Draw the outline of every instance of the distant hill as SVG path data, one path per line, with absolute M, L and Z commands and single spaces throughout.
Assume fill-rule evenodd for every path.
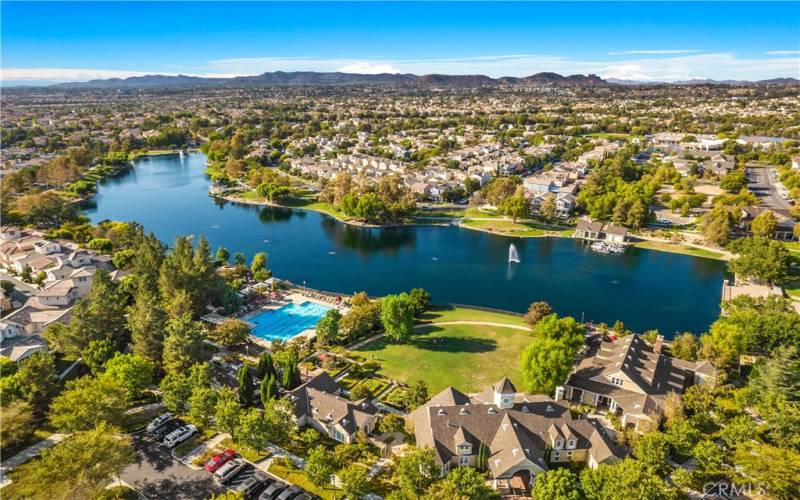
M 411 74 L 364 74 L 333 72 L 289 72 L 275 71 L 259 75 L 228 78 L 208 78 L 180 75 L 176 76 L 150 75 L 122 79 L 118 78 L 56 84 L 51 87 L 77 89 L 102 88 L 159 88 L 281 86 L 367 85 L 409 85 L 425 87 L 472 87 L 498 85 L 521 86 L 592 86 L 610 85 L 606 81 L 595 75 L 576 75 L 564 76 L 554 73 L 540 73 L 524 77 L 509 77 L 493 78 L 483 75 L 455 75 L 433 74 L 419 76 Z
M 779 78 L 754 82 L 737 81 L 693 80 L 674 82 L 648 82 L 629 80 L 611 79 L 605 80 L 593 74 L 563 76 L 557 73 L 545 72 L 523 77 L 506 77 L 494 78 L 484 75 L 455 75 L 433 74 L 424 75 L 383 73 L 379 74 L 365 74 L 334 72 L 317 72 L 307 71 L 291 72 L 275 71 L 258 75 L 227 78 L 210 78 L 181 75 L 174 76 L 158 75 L 149 75 L 122 79 L 118 78 L 56 84 L 51 87 L 70 89 L 120 89 L 155 88 L 291 86 L 381 85 L 395 86 L 442 87 L 515 86 L 589 87 L 623 85 L 670 85 L 735 84 L 798 85 L 800 81 L 794 78 Z
M 694 79 L 670 82 L 660 81 L 643 81 L 619 79 L 610 78 L 606 80 L 608 83 L 620 85 L 628 85 L 632 86 L 641 85 L 800 85 L 800 80 L 789 77 L 755 81 L 734 80 Z

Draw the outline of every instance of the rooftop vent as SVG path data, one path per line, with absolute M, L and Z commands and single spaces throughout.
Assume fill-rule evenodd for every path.
M 439 416 L 443 416 L 447 414 L 446 413 L 443 409 L 439 409 L 437 412 L 438 417 Z
M 523 405 L 522 408 L 522 412 L 525 413 L 529 413 L 529 409 L 527 405 Z
M 547 412 L 554 412 L 555 410 L 555 409 L 552 405 L 548 404 L 545 410 Z
M 489 407 L 488 409 L 488 413 L 491 414 L 496 414 L 496 411 L 494 407 Z
M 461 408 L 459 412 L 460 415 L 467 415 L 468 413 L 466 409 L 467 408 Z

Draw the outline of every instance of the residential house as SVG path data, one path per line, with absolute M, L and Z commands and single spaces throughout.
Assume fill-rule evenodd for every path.
M 535 395 L 518 392 L 508 378 L 504 378 L 479 394 L 467 395 L 451 387 L 445 389 L 409 415 L 415 432 L 417 446 L 433 448 L 437 465 L 446 473 L 456 467 L 485 467 L 489 472 L 493 487 L 504 492 L 512 488 L 526 490 L 531 487 L 537 475 L 547 470 L 554 464 L 585 463 L 592 467 L 619 459 L 622 454 L 601 425 L 593 419 L 575 419 L 567 406 L 559 403 L 544 395 Z
M 294 416 L 298 426 L 309 426 L 330 437 L 337 441 L 348 443 L 353 442 L 358 431 L 369 435 L 373 430 L 377 422 L 378 414 L 378 409 L 367 397 L 353 402 L 343 396 L 340 387 L 327 373 L 323 372 L 290 392 L 289 396 L 294 408 Z
M 590 405 L 620 416 L 623 425 L 638 428 L 642 422 L 648 421 L 657 423 L 663 414 L 665 399 L 671 393 L 682 394 L 695 380 L 695 372 L 701 372 L 704 377 L 711 370 L 708 366 L 676 360 L 661 353 L 662 342 L 652 347 L 638 335 L 632 334 L 619 339 L 610 339 L 597 335 L 590 338 L 585 356 L 578 362 L 564 388 L 563 397 L 570 402 Z

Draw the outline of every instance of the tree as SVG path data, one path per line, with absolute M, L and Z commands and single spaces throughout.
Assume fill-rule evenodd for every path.
M 260 272 L 267 271 L 267 254 L 264 252 L 259 252 L 254 255 L 250 268 L 251 273 L 254 275 L 258 274 Z
M 487 484 L 485 475 L 470 467 L 461 467 L 455 469 L 449 473 L 442 479 L 433 484 L 426 492 L 426 498 L 436 498 L 444 500 L 487 500 L 500 498 Z
M 290 390 L 294 389 L 302 383 L 297 361 L 295 358 L 290 358 L 287 362 L 283 370 L 281 384 L 285 389 Z
M 389 295 L 384 298 L 381 311 L 381 320 L 387 336 L 392 342 L 401 342 L 409 338 L 413 332 L 414 326 L 414 318 L 415 310 L 413 304 L 406 293 L 402 293 L 398 295 Z
M 751 224 L 751 231 L 755 237 L 769 238 L 773 236 L 778 224 L 778 220 L 772 211 L 766 210 L 754 218 Z
M 696 473 L 700 474 L 706 480 L 718 477 L 722 470 L 723 464 L 722 456 L 723 452 L 711 439 L 704 439 L 695 445 L 692 453 L 696 461 L 697 465 Z
M 318 345 L 323 346 L 330 345 L 337 339 L 339 324 L 339 320 L 341 319 L 341 315 L 338 309 L 329 309 L 326 313 L 319 321 L 316 326 L 316 337 Z
M 530 203 L 523 193 L 519 192 L 503 201 L 499 207 L 499 211 L 504 214 L 511 217 L 514 223 L 519 219 L 530 217 L 531 209 Z
M 112 377 L 103 377 L 97 378 L 85 377 L 68 382 L 66 390 L 52 401 L 50 408 L 50 421 L 55 427 L 68 432 L 85 431 L 93 428 L 103 423 L 114 425 L 121 422 L 125 411 L 129 405 L 128 390 Z
M 4 490 L 4 496 L 11 499 L 96 498 L 105 488 L 112 478 L 122 473 L 123 469 L 135 461 L 135 454 L 131 446 L 130 438 L 116 435 L 114 428 L 101 422 L 97 427 L 74 434 L 55 447 L 42 451 L 39 460 L 33 460 L 17 468 L 12 474 L 12 485 Z
M 117 292 L 117 285 L 111 281 L 110 275 L 104 270 L 98 270 L 93 277 L 92 287 L 89 295 L 78 301 L 71 311 L 71 320 L 68 326 L 61 326 L 56 329 L 48 329 L 45 333 L 46 340 L 62 352 L 69 355 L 80 356 L 81 352 L 93 340 L 101 340 L 105 339 L 113 342 L 118 350 L 124 347 L 128 341 L 129 333 L 125 313 L 126 300 Z
M 277 443 L 286 443 L 295 427 L 293 407 L 288 398 L 282 399 L 274 399 L 269 401 L 264 406 L 263 415 L 266 432 L 266 436 L 269 441 Z
M 746 187 L 748 180 L 746 173 L 740 168 L 729 173 L 722 178 L 720 182 L 720 187 L 730 193 L 736 193 L 740 192 L 742 188 Z
M 21 394 L 24 400 L 31 404 L 35 410 L 41 414 L 45 409 L 52 396 L 55 392 L 57 387 L 57 374 L 55 368 L 55 364 L 52 355 L 45 353 L 35 353 L 24 360 L 22 365 L 14 376 L 19 380 Z
M 644 464 L 638 461 L 628 458 L 610 465 L 600 464 L 596 469 L 586 468 L 581 473 L 581 483 L 587 500 L 625 499 L 632 498 L 643 500 L 652 500 L 673 499 L 677 497 L 676 492 L 658 476 L 653 474 Z
M 413 288 L 409 294 L 409 298 L 411 301 L 415 312 L 415 316 L 418 316 L 424 312 L 430 306 L 431 300 L 431 295 L 425 289 L 421 288 Z
M 0 420 L 2 420 L 2 426 L 0 426 L 0 445 L 6 449 L 12 448 L 21 443 L 31 436 L 36 429 L 36 419 L 33 413 L 33 408 L 29 403 L 22 401 L 14 401 L 7 405 L 0 406 Z
M 633 444 L 633 450 L 635 457 L 655 474 L 661 475 L 669 469 L 668 463 L 669 459 L 668 451 L 669 447 L 666 436 L 658 431 L 651 431 L 637 437 Z
M 551 222 L 555 219 L 557 212 L 556 201 L 556 197 L 554 193 L 549 193 L 545 195 L 540 207 L 539 211 L 541 215 L 547 222 Z
M 201 324 L 194 322 L 188 314 L 168 321 L 163 351 L 163 365 L 165 372 L 174 373 L 187 370 L 193 365 L 201 361 L 203 357 L 203 348 L 204 338 Z
M 413 410 L 426 403 L 429 398 L 429 392 L 426 383 L 422 379 L 415 382 L 408 388 L 406 405 L 409 410 Z
M 741 277 L 770 285 L 782 285 L 788 280 L 791 274 L 791 269 L 795 260 L 784 245 L 780 242 L 758 237 L 743 238 L 732 243 L 730 249 L 739 255 L 729 262 L 729 270 Z
M 185 373 L 180 372 L 174 373 L 167 373 L 161 381 L 160 386 L 162 394 L 162 401 L 166 408 L 175 413 L 184 413 L 186 405 L 192 394 L 192 388 Z
M 104 369 L 106 362 L 114 356 L 118 351 L 112 342 L 107 339 L 91 340 L 85 349 L 80 352 L 84 362 L 90 369 L 94 375 L 100 374 Z
M 431 448 L 412 448 L 407 453 L 396 460 L 396 464 L 393 476 L 394 481 L 398 484 L 403 492 L 412 497 L 422 496 L 427 489 L 435 482 L 439 475 L 439 470 L 435 463 L 433 451 Z
M 105 366 L 105 371 L 102 376 L 111 378 L 127 389 L 129 398 L 135 398 L 145 389 L 153 383 L 154 373 L 154 367 L 150 361 L 142 357 L 135 354 L 125 354 L 117 353 L 115 357 L 108 361 Z
M 154 364 L 155 368 L 160 368 L 162 363 L 164 338 L 168 317 L 162 306 L 161 300 L 157 293 L 148 287 L 139 287 L 135 293 L 134 302 L 128 315 L 128 325 L 131 331 L 132 349 L 134 353 L 147 359 Z
M 278 396 L 278 385 L 277 380 L 274 374 L 269 374 L 263 378 L 261 383 L 259 392 L 260 400 L 263 406 L 266 406 L 267 402 L 274 399 Z
M 800 453 L 794 450 L 772 446 L 767 444 L 759 444 L 750 443 L 737 447 L 733 462 L 745 479 L 761 485 L 765 488 L 767 492 L 776 498 L 783 499 L 800 498 Z
M 236 266 L 244 267 L 246 263 L 246 258 L 244 253 L 240 252 L 236 252 L 234 255 L 234 261 Z
M 557 469 L 551 469 L 537 476 L 532 493 L 533 500 L 582 500 L 582 495 L 577 475 L 569 469 L 565 468 L 559 468 Z
M 331 483 L 331 479 L 338 465 L 333 457 L 324 446 L 318 446 L 310 450 L 306 462 L 305 472 L 309 480 L 317 487 L 324 488 Z
M 538 301 L 530 304 L 528 311 L 525 315 L 524 319 L 526 323 L 530 324 L 532 326 L 536 325 L 541 319 L 552 314 L 554 312 L 551 306 L 546 301 Z
M 203 426 L 211 426 L 214 415 L 215 409 L 217 402 L 217 391 L 209 387 L 197 387 L 192 390 L 191 395 L 188 400 L 189 410 L 188 415 L 193 422 L 198 423 Z
M 338 473 L 341 483 L 341 487 L 346 498 L 353 499 L 360 499 L 366 495 L 369 491 L 369 481 L 367 477 L 367 469 L 361 465 L 355 464 L 351 464 Z
M 269 443 L 268 435 L 269 431 L 268 425 L 261 412 L 257 409 L 252 408 L 241 413 L 235 433 L 237 441 L 258 451 L 265 450 Z
M 565 382 L 571 370 L 577 348 L 568 345 L 558 340 L 545 337 L 536 337 L 530 345 L 523 350 L 520 359 L 520 365 L 524 380 L 528 389 L 532 393 L 539 393 L 552 394 L 556 386 Z
M 269 351 L 264 351 L 260 356 L 257 364 L 256 373 L 257 377 L 262 379 L 267 377 L 270 375 L 276 376 L 277 374 L 272 356 Z
M 228 263 L 230 257 L 230 253 L 225 247 L 221 246 L 217 249 L 215 256 L 216 262 L 223 265 Z
M 697 360 L 698 346 L 697 338 L 689 332 L 684 333 L 676 336 L 671 343 L 670 349 L 670 353 L 672 357 L 684 360 L 693 361 Z
M 250 333 L 250 327 L 244 321 L 237 319 L 228 319 L 216 326 L 212 335 L 215 341 L 224 346 L 230 347 L 244 342 L 248 337 Z
M 228 388 L 222 388 L 218 393 L 218 397 L 215 409 L 215 418 L 216 424 L 219 430 L 234 435 L 239 423 L 241 412 L 238 395 L 232 390 Z
M 668 443 L 675 454 L 686 457 L 691 456 L 692 451 L 699 440 L 701 435 L 699 430 L 693 425 L 692 420 L 685 418 L 671 420 L 667 423 L 665 436 Z
M 700 224 L 700 229 L 707 242 L 719 246 L 723 246 L 727 244 L 730 238 L 730 233 L 733 227 L 734 222 L 733 217 L 729 209 L 723 206 L 716 206 L 702 217 Z
M 239 401 L 243 406 L 247 406 L 251 404 L 253 397 L 253 391 L 254 389 L 252 376 L 247 365 L 243 364 L 237 371 L 237 379 L 239 394 Z
M 378 431 L 384 433 L 391 433 L 402 432 L 405 427 L 405 420 L 399 415 L 392 413 L 384 414 L 378 423 Z

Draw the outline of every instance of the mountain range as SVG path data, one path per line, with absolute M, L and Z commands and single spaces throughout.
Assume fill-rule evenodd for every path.
M 545 72 L 523 77 L 506 77 L 494 78 L 483 75 L 455 75 L 433 74 L 424 75 L 383 73 L 379 74 L 365 74 L 334 72 L 315 72 L 309 71 L 289 72 L 275 71 L 253 76 L 244 76 L 228 78 L 201 77 L 181 75 L 174 76 L 162 75 L 152 75 L 124 78 L 116 78 L 54 84 L 52 87 L 71 89 L 105 89 L 227 87 L 297 86 L 375 85 L 433 87 L 519 86 L 588 87 L 623 85 L 651 85 L 674 84 L 682 85 L 705 84 L 763 84 L 798 85 L 800 81 L 794 78 L 780 78 L 755 82 L 733 81 L 693 80 L 678 82 L 647 82 L 611 79 L 605 80 L 593 74 L 563 76 L 556 73 Z

